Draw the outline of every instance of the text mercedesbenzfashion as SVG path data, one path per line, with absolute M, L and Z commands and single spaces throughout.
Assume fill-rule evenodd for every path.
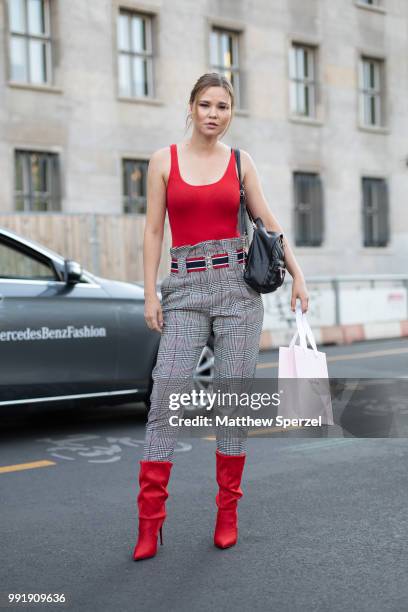
M 103 337 L 107 337 L 107 331 L 105 327 L 97 327 L 85 325 L 81 327 L 74 327 L 73 325 L 69 325 L 64 328 L 56 328 L 52 329 L 46 326 L 36 329 L 32 329 L 28 327 L 24 330 L 16 330 L 0 331 L 0 341 L 18 341 L 64 339 L 71 339 L 86 338 Z
M 317 418 L 286 418 L 279 415 L 274 418 L 255 418 L 248 415 L 235 417 L 223 416 L 215 416 L 214 418 L 206 416 L 198 415 L 194 417 L 180 417 L 176 415 L 172 415 L 169 419 L 169 424 L 175 427 L 179 426 L 208 427 L 216 426 L 243 427 L 296 427 L 300 426 L 305 427 L 314 427 L 322 425 L 322 419 L 321 415 Z

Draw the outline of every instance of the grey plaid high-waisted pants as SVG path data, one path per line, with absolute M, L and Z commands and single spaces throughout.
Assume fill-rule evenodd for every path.
M 212 328 L 214 333 L 214 378 L 251 378 L 255 376 L 264 311 L 262 296 L 247 285 L 243 278 L 243 263 L 239 261 L 237 251 L 242 250 L 242 238 L 236 238 L 204 241 L 196 244 L 170 248 L 171 260 L 177 259 L 178 271 L 171 271 L 161 285 L 162 299 L 163 325 L 156 364 L 152 371 L 153 383 L 144 446 L 143 460 L 173 460 L 178 428 L 169 424 L 169 401 L 164 401 L 161 391 L 166 384 L 192 376 L 203 349 L 206 345 Z M 217 427 L 216 446 L 221 453 L 233 455 L 246 452 L 246 435 L 234 436 L 229 427 Z M 228 253 L 229 267 L 214 267 L 200 271 L 186 271 L 185 258 Z

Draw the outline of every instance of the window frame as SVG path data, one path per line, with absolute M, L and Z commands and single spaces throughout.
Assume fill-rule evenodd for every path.
M 53 70 L 52 31 L 52 24 L 50 0 L 41 0 L 44 12 L 44 16 L 45 34 L 33 34 L 28 31 L 28 0 L 22 0 L 24 13 L 24 32 L 12 30 L 10 1 L 7 5 L 7 20 L 6 18 L 8 37 L 8 74 L 10 83 L 31 85 L 35 87 L 52 86 L 54 77 Z M 44 71 L 46 76 L 46 80 L 38 82 L 31 79 L 30 40 L 40 41 L 45 44 L 45 50 L 46 50 Z M 13 55 L 12 48 L 12 42 L 15 38 L 24 40 L 24 48 L 26 79 L 17 79 L 13 77 L 12 62 Z
M 359 120 L 361 126 L 371 128 L 378 128 L 385 127 L 385 59 L 373 56 L 363 52 L 359 54 L 358 63 L 358 98 Z M 373 88 L 366 84 L 366 67 L 371 63 L 374 67 L 374 80 L 378 79 Z M 376 114 L 377 121 L 373 123 L 366 120 L 372 118 L 372 109 L 369 109 L 369 115 L 367 115 L 367 105 L 374 96 L 374 114 Z
M 314 119 L 317 119 L 318 97 L 318 46 L 310 43 L 292 40 L 289 47 L 288 68 L 289 92 L 289 110 L 290 116 Z M 298 56 L 297 51 L 301 49 L 310 58 L 309 65 L 312 73 L 310 77 L 304 74 L 299 78 L 298 71 Z M 299 102 L 299 88 L 302 88 L 302 105 L 305 106 L 305 92 L 309 90 L 309 113 L 301 112 Z M 302 65 L 305 66 L 304 60 Z
M 391 238 L 390 229 L 389 189 L 387 179 L 383 177 L 361 176 L 362 218 L 362 240 L 363 248 L 368 248 L 372 247 L 379 248 L 385 248 L 389 246 Z M 367 191 L 366 185 L 370 185 L 371 190 L 373 185 L 378 185 L 378 188 L 373 191 L 375 202 L 369 206 L 365 198 Z M 385 221 L 386 225 L 384 231 L 385 238 L 381 238 L 381 230 L 379 225 L 381 222 L 381 217 L 385 217 Z M 373 226 L 370 237 L 369 233 L 368 225 L 369 217 L 371 217 Z M 382 195 L 384 199 L 381 200 Z
M 136 99 L 150 99 L 156 97 L 154 73 L 154 58 L 153 39 L 154 41 L 153 23 L 155 15 L 130 8 L 126 6 L 119 6 L 117 11 L 116 20 L 116 50 L 117 72 L 117 90 L 119 98 Z M 147 94 L 141 95 L 136 93 L 135 88 L 135 82 L 133 76 L 133 66 L 135 58 L 143 58 L 146 62 L 146 72 L 147 78 L 144 84 L 147 89 Z M 133 50 L 132 31 L 132 18 L 139 18 L 143 20 L 146 34 L 146 49 L 139 51 Z M 121 56 L 125 56 L 129 57 L 129 64 L 128 83 L 130 86 L 130 93 L 126 93 L 121 90 L 120 74 L 121 76 L 120 60 Z M 125 16 L 128 22 L 127 24 L 130 47 L 128 51 L 120 48 L 119 23 L 121 16 Z
M 295 246 L 300 247 L 320 248 L 324 245 L 325 235 L 325 213 L 323 197 L 323 188 L 322 179 L 319 172 L 296 170 L 292 172 L 292 180 L 294 199 L 293 216 L 294 238 Z M 312 189 L 316 191 L 318 198 L 316 202 L 311 201 L 306 203 L 300 202 L 299 192 L 301 180 L 305 180 L 305 176 L 309 178 L 311 184 L 313 179 Z M 300 209 L 303 204 L 309 209 L 307 213 L 309 218 L 308 223 L 309 228 L 305 236 L 301 236 L 300 231 L 299 216 L 302 211 Z M 315 228 L 312 226 L 313 222 L 313 217 L 319 214 L 319 225 Z M 313 237 L 317 234 L 317 238 Z
M 214 23 L 210 25 L 209 38 L 209 63 L 210 71 L 218 73 L 228 77 L 225 73 L 229 72 L 234 76 L 230 80 L 234 88 L 235 100 L 235 105 L 237 109 L 242 109 L 242 71 L 240 57 L 240 39 L 243 32 Z M 220 59 L 221 41 L 222 35 L 230 36 L 232 40 L 232 52 L 233 58 L 237 60 L 229 67 L 222 64 L 212 62 L 212 57 L 213 53 L 212 48 L 214 35 L 215 35 L 217 44 L 216 49 L 217 59 Z
M 14 172 L 14 182 L 13 195 L 14 211 L 23 213 L 50 212 L 52 213 L 61 212 L 61 174 L 60 155 L 55 152 L 43 150 L 15 148 L 13 152 Z M 47 175 L 46 179 L 50 186 L 49 191 L 42 192 L 33 190 L 33 179 L 31 169 L 31 155 L 38 155 L 46 158 Z M 46 201 L 47 205 L 45 210 L 37 210 L 33 208 L 33 203 L 36 199 L 40 195 Z M 17 190 L 18 159 L 20 155 L 22 159 L 22 190 Z M 19 199 L 23 201 L 23 208 L 19 208 L 17 204 Z

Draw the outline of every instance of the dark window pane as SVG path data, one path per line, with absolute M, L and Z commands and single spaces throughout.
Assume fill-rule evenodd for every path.
M 18 191 L 23 191 L 23 158 L 20 154 L 16 156 L 15 171 L 15 190 Z
M 386 246 L 389 241 L 389 216 L 388 193 L 387 185 L 385 179 L 379 179 L 363 178 L 362 184 L 363 200 L 363 232 L 364 230 L 363 242 L 364 246 Z
M 306 49 L 304 51 L 303 49 L 304 61 L 304 77 L 307 78 L 310 76 L 309 63 L 309 55 Z
M 323 239 L 323 213 L 321 183 L 320 179 L 318 175 L 305 173 L 295 173 L 294 177 L 295 185 L 295 224 L 296 246 L 320 246 Z
M 137 160 L 123 160 L 122 169 L 123 192 L 124 212 L 127 213 L 144 213 L 146 209 L 146 186 L 148 162 Z
M 31 154 L 31 171 L 32 187 L 33 191 L 38 191 L 42 190 L 41 187 L 41 167 L 40 169 L 41 162 L 41 158 L 39 154 Z
M 308 86 L 305 86 L 305 91 L 304 89 L 305 97 L 305 114 L 308 115 L 310 114 L 309 94 L 309 90 Z
M 375 80 L 374 65 L 371 61 L 369 64 L 369 86 L 372 88 L 374 88 L 375 84 Z
M 47 208 L 48 201 L 38 194 L 34 199 L 32 205 L 32 210 L 35 211 L 46 211 L 48 207 Z
M 58 156 L 53 154 L 25 151 L 16 151 L 15 158 L 15 172 L 16 176 L 15 199 L 15 203 L 16 209 L 21 210 L 23 201 L 25 202 L 24 210 L 60 210 L 59 167 Z
M 18 211 L 24 211 L 24 198 L 21 196 L 16 196 L 15 199 L 15 210 Z

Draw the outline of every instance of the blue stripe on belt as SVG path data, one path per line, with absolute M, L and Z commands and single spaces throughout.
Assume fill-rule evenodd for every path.
M 185 261 L 186 268 L 188 272 L 197 271 L 203 271 L 209 268 L 214 268 L 229 267 L 229 257 L 228 253 L 219 253 L 207 257 L 203 256 L 197 256 L 184 259 Z M 172 256 L 171 263 L 171 271 L 176 273 L 179 271 L 178 264 L 178 258 Z M 237 261 L 242 264 L 245 260 L 246 254 L 244 250 L 241 249 L 236 251 L 237 255 Z

